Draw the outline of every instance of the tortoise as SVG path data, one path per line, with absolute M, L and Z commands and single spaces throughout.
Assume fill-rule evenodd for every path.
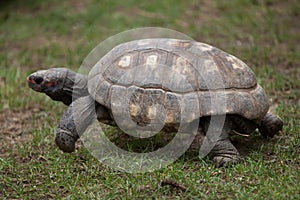
M 283 123 L 279 117 L 269 112 L 269 105 L 266 93 L 257 82 L 254 72 L 241 60 L 217 48 L 204 43 L 194 41 L 168 38 L 154 38 L 130 41 L 115 47 L 98 61 L 93 67 L 87 76 L 72 71 L 66 68 L 51 68 L 47 70 L 40 70 L 28 76 L 27 80 L 29 87 L 36 91 L 44 93 L 54 100 L 64 102 L 68 107 L 61 120 L 57 130 L 55 141 L 59 148 L 65 152 L 73 152 L 75 148 L 75 143 L 91 123 L 90 116 L 95 108 L 98 121 L 115 126 L 132 126 L 132 122 L 135 126 L 146 126 L 153 120 L 153 116 L 160 116 L 161 109 L 152 109 L 154 104 L 162 105 L 166 112 L 162 122 L 165 132 L 177 131 L 181 118 L 180 110 L 183 105 L 189 111 L 198 110 L 186 122 L 192 122 L 200 118 L 199 129 L 204 130 L 204 136 L 208 129 L 211 116 L 225 117 L 224 125 L 215 128 L 221 130 L 221 134 L 216 141 L 210 153 L 214 161 L 219 165 L 238 162 L 241 157 L 238 151 L 230 141 L 228 134 L 232 131 L 244 134 L 251 134 L 258 128 L 262 136 L 266 138 L 272 137 L 282 129 Z M 226 109 L 220 112 L 210 104 L 214 95 L 225 95 Z M 124 116 L 126 112 L 130 114 L 131 122 L 125 121 L 117 122 L 115 115 Z M 112 106 L 121 104 L 118 111 L 112 112 Z M 130 93 L 130 98 L 125 95 Z M 74 109 L 76 102 L 78 106 Z

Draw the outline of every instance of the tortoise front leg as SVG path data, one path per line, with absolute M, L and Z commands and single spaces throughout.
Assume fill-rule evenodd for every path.
M 213 162 L 215 163 L 217 167 L 224 166 L 231 164 L 237 163 L 239 162 L 241 158 L 239 153 L 237 149 L 236 149 L 228 138 L 224 139 L 222 139 L 216 142 L 212 151 L 213 158 Z
M 89 125 L 93 122 L 93 120 L 97 118 L 95 110 L 95 101 L 90 96 L 86 96 L 78 99 L 71 104 L 66 111 L 63 116 L 58 127 L 56 135 L 55 141 L 57 145 L 62 151 L 72 153 L 75 149 L 75 143 L 84 132 Z
M 213 161 L 217 167 L 239 162 L 240 158 L 240 155 L 238 151 L 233 145 L 229 139 L 229 134 L 231 130 L 232 125 L 232 121 L 227 116 L 225 119 L 224 123 L 225 124 L 221 123 L 223 116 L 213 116 L 214 120 L 215 120 L 214 124 L 210 127 L 209 128 L 209 123 L 210 123 L 208 119 L 205 120 L 204 131 L 205 129 L 207 139 L 212 147 L 212 149 L 210 153 L 213 157 Z

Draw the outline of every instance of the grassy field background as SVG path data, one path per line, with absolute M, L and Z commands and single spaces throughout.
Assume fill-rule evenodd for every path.
M 182 0 L 154 1 L 122 0 L 124 1 L 94 0 L 44 1 L 32 0 L 24 1 L 18 0 L 2 1 L 0 3 L 0 188 L 0 199 L 58 199 L 62 198 L 79 199 L 196 199 L 299 199 L 300 193 L 299 183 L 300 171 L 300 110 L 300 2 L 296 0 L 242 0 L 220 1 L 198 0 L 186 1 Z M 198 41 L 207 43 L 220 48 L 244 60 L 256 73 L 258 82 L 264 87 L 269 97 L 272 110 L 284 120 L 284 130 L 272 140 L 264 140 L 257 133 L 249 137 L 237 137 L 235 141 L 244 153 L 244 160 L 235 166 L 224 168 L 216 168 L 208 159 L 200 160 L 196 154 L 188 153 L 166 168 L 151 173 L 131 174 L 120 172 L 107 167 L 93 158 L 85 148 L 80 145 L 75 153 L 65 154 L 58 150 L 54 143 L 55 129 L 63 112 L 66 107 L 58 102 L 54 102 L 44 95 L 33 92 L 27 87 L 26 76 L 37 69 L 43 69 L 55 66 L 65 66 L 76 70 L 90 51 L 99 43 L 108 37 L 128 29 L 150 26 L 165 27 L 185 33 Z M 160 183 L 166 179 L 170 179 L 186 188 L 185 190 L 169 185 L 165 186 Z

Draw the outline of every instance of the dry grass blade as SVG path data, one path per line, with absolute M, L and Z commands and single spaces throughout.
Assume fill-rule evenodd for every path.
M 188 189 L 183 185 L 173 180 L 169 179 L 164 179 L 163 181 L 162 179 L 161 186 L 165 186 L 169 185 L 173 187 L 174 188 L 178 189 L 184 192 Z

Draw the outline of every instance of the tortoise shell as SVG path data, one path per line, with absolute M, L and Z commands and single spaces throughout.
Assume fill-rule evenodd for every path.
M 267 97 L 263 89 L 257 83 L 256 78 L 252 70 L 243 62 L 237 58 L 219 49 L 206 44 L 193 41 L 173 39 L 155 38 L 157 39 L 145 39 L 128 42 L 117 46 L 99 60 L 92 69 L 89 74 L 88 88 L 91 96 L 98 102 L 108 108 L 114 116 L 127 118 L 129 114 L 134 124 L 146 124 L 156 119 L 160 119 L 161 123 L 165 125 L 170 125 L 179 124 L 183 117 L 182 113 L 183 109 L 185 112 L 184 116 L 186 121 L 190 122 L 202 116 L 207 116 L 225 114 L 236 114 L 251 120 L 259 121 L 266 113 L 269 107 Z M 218 97 L 222 97 L 225 102 L 219 102 L 225 105 L 225 109 L 219 109 L 211 103 Z M 127 127 L 132 122 L 125 121 Z

